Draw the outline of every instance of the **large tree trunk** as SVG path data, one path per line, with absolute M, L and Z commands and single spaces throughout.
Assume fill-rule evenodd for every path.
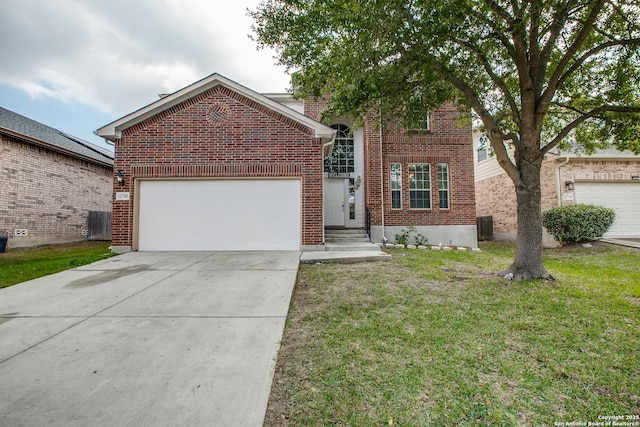
M 517 218 L 518 222 L 515 260 L 506 273 L 513 273 L 513 280 L 519 281 L 533 279 L 553 279 L 543 266 L 542 228 L 540 175 L 541 171 L 541 160 L 532 162 L 522 161 L 519 166 L 521 181 L 520 186 L 516 185 L 517 203 Z

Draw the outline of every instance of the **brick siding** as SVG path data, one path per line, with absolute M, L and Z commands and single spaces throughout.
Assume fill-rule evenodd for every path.
M 473 144 L 470 123 L 460 124 L 460 112 L 450 103 L 431 114 L 430 121 L 430 130 L 418 130 L 407 133 L 399 121 L 387 122 L 383 131 L 383 186 L 385 207 L 385 225 L 411 225 L 415 226 L 438 225 L 475 225 L 475 202 Z M 431 183 L 431 210 L 414 210 L 409 208 L 408 168 L 410 163 L 430 163 Z M 402 210 L 391 209 L 390 180 L 390 166 L 391 162 L 402 164 Z M 438 163 L 447 163 L 449 170 L 449 209 L 440 209 L 438 193 Z
M 368 114 L 363 121 L 364 149 L 365 157 L 364 161 L 365 205 L 370 209 L 372 226 L 382 226 L 382 200 L 384 200 L 385 225 L 410 226 L 475 225 L 475 202 L 473 144 L 470 124 L 460 125 L 460 112 L 452 104 L 446 104 L 430 116 L 430 130 L 408 133 L 398 120 L 385 120 L 382 130 L 374 112 Z M 408 164 L 416 162 L 431 164 L 432 210 L 409 210 Z M 391 210 L 391 202 L 389 169 L 391 161 L 402 163 L 402 210 Z M 449 163 L 450 209 L 439 209 L 437 163 Z M 326 101 L 305 101 L 305 115 L 317 120 L 323 121 L 323 112 L 327 106 Z M 381 154 L 383 159 L 383 174 L 381 178 L 380 163 Z M 380 145 L 382 136 L 382 154 Z
M 222 86 L 217 86 L 126 130 L 116 142 L 115 167 L 125 173 L 126 187 L 121 187 L 113 180 L 114 191 L 130 191 L 130 201 L 114 201 L 112 239 L 114 246 L 133 246 L 133 229 L 135 190 L 134 180 L 144 178 L 218 178 L 247 177 L 302 177 L 302 245 L 322 245 L 322 163 L 321 140 L 313 137 L 312 131 L 299 123 Z
M 541 172 L 542 212 L 560 204 L 564 205 L 575 203 L 575 191 L 566 190 L 565 181 L 582 182 L 622 182 L 629 181 L 632 175 L 640 175 L 640 158 L 626 160 L 614 159 L 571 159 L 566 165 L 564 158 L 553 157 L 544 161 Z M 477 216 L 493 216 L 494 232 L 516 234 L 517 230 L 517 211 L 515 190 L 512 182 L 505 172 L 501 174 L 476 183 L 477 199 Z M 560 203 L 558 200 L 558 175 L 560 185 Z M 565 200 L 562 195 L 573 196 L 573 200 L 569 199 Z
M 9 234 L 8 247 L 32 246 L 39 244 L 83 240 L 82 231 L 86 229 L 88 211 L 111 211 L 112 185 L 112 169 L 65 155 L 15 139 L 5 135 L 0 135 L 0 169 L 2 176 L 0 183 L 0 232 Z M 14 236 L 15 229 L 27 229 L 27 236 Z

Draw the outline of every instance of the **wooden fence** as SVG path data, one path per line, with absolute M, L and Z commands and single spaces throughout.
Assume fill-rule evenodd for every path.
M 112 213 L 107 211 L 89 211 L 88 218 L 88 240 L 111 240 L 111 231 Z
M 493 220 L 492 216 L 485 216 L 476 218 L 477 224 L 477 237 L 478 241 L 490 240 L 489 241 L 493 240 Z

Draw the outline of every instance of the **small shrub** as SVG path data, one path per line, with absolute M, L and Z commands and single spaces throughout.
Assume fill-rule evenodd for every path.
M 405 229 L 401 229 L 401 233 L 395 235 L 395 243 L 403 245 L 407 247 L 411 240 L 411 235 L 414 234 L 413 239 L 416 245 L 422 246 L 426 245 L 428 241 L 427 237 L 417 232 L 417 228 L 414 226 L 410 226 Z
M 413 227 L 407 227 L 410 229 L 401 229 L 401 233 L 399 234 L 395 234 L 395 243 L 403 245 L 406 247 L 409 242 L 409 238 L 410 230 Z
M 603 236 L 613 224 L 615 219 L 615 210 L 600 206 L 580 204 L 571 205 L 552 208 L 544 212 L 542 216 L 542 222 L 549 232 L 561 243 L 573 242 L 592 241 L 596 240 Z
M 427 237 L 420 233 L 418 233 L 414 236 L 414 240 L 416 244 L 416 245 L 421 246 L 426 246 L 426 245 L 428 241 Z

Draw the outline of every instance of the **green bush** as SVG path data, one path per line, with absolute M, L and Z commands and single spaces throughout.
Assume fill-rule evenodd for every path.
M 572 242 L 593 241 L 598 239 L 607 232 L 614 222 L 615 218 L 615 210 L 600 206 L 581 204 L 570 205 L 552 208 L 544 212 L 542 216 L 542 223 L 555 238 L 562 243 Z
M 417 232 L 417 228 L 414 226 L 410 226 L 405 229 L 401 229 L 401 234 L 395 234 L 395 243 L 403 245 L 407 247 L 411 240 L 411 235 L 413 235 L 413 240 L 416 245 L 426 245 L 428 241 L 427 237 L 422 234 Z

